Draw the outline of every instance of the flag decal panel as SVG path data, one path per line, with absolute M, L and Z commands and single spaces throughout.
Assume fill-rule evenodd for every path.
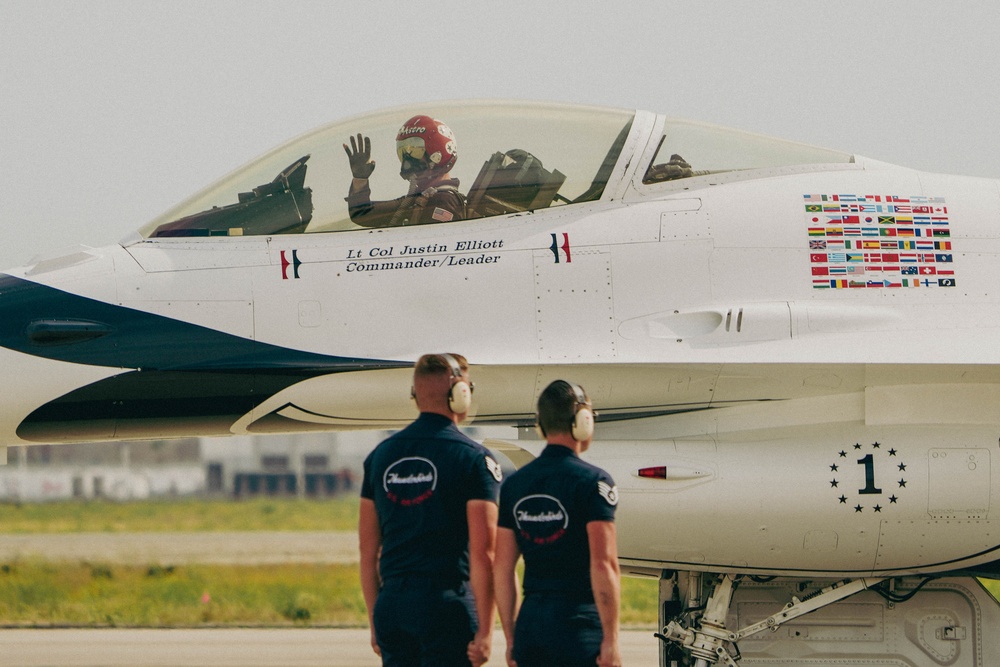
M 948 206 L 944 197 L 841 194 L 804 194 L 803 199 L 811 278 L 815 289 L 843 289 L 956 287 Z

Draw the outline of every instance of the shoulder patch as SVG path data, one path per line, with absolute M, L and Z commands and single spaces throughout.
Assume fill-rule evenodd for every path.
M 454 214 L 447 210 L 439 207 L 436 207 L 433 211 L 431 216 L 433 220 L 444 222 L 451 222 L 454 218 Z
M 503 476 L 501 466 L 490 456 L 487 455 L 484 457 L 487 468 L 497 482 L 502 482 Z
M 618 493 L 617 486 L 612 486 L 603 481 L 598 481 L 597 486 L 599 494 L 603 497 L 608 504 L 612 506 L 616 506 L 618 502 Z

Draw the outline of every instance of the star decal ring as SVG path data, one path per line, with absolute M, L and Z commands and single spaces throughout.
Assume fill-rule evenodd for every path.
M 907 485 L 906 464 L 901 458 L 898 450 L 877 441 L 867 444 L 857 442 L 840 450 L 833 463 L 829 465 L 829 487 L 835 490 L 837 502 L 850 508 L 856 513 L 882 513 L 887 507 L 901 503 L 899 494 Z

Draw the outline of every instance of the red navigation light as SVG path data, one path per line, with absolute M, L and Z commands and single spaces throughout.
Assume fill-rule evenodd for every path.
M 653 467 L 649 467 L 638 469 L 638 475 L 639 477 L 655 479 L 666 479 L 667 475 L 667 470 L 666 466 L 657 466 Z

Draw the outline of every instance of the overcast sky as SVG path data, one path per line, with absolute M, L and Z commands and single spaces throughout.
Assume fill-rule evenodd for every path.
M 327 122 L 372 110 L 429 100 L 508 97 L 646 109 L 847 151 L 923 170 L 1000 178 L 1000 3 L 978 1 L 876 0 L 674 0 L 622 3 L 584 1 L 284 2 L 189 2 L 0 0 L 0 267 L 24 264 L 35 255 L 78 244 L 98 246 L 114 243 L 203 186 L 289 138 Z

